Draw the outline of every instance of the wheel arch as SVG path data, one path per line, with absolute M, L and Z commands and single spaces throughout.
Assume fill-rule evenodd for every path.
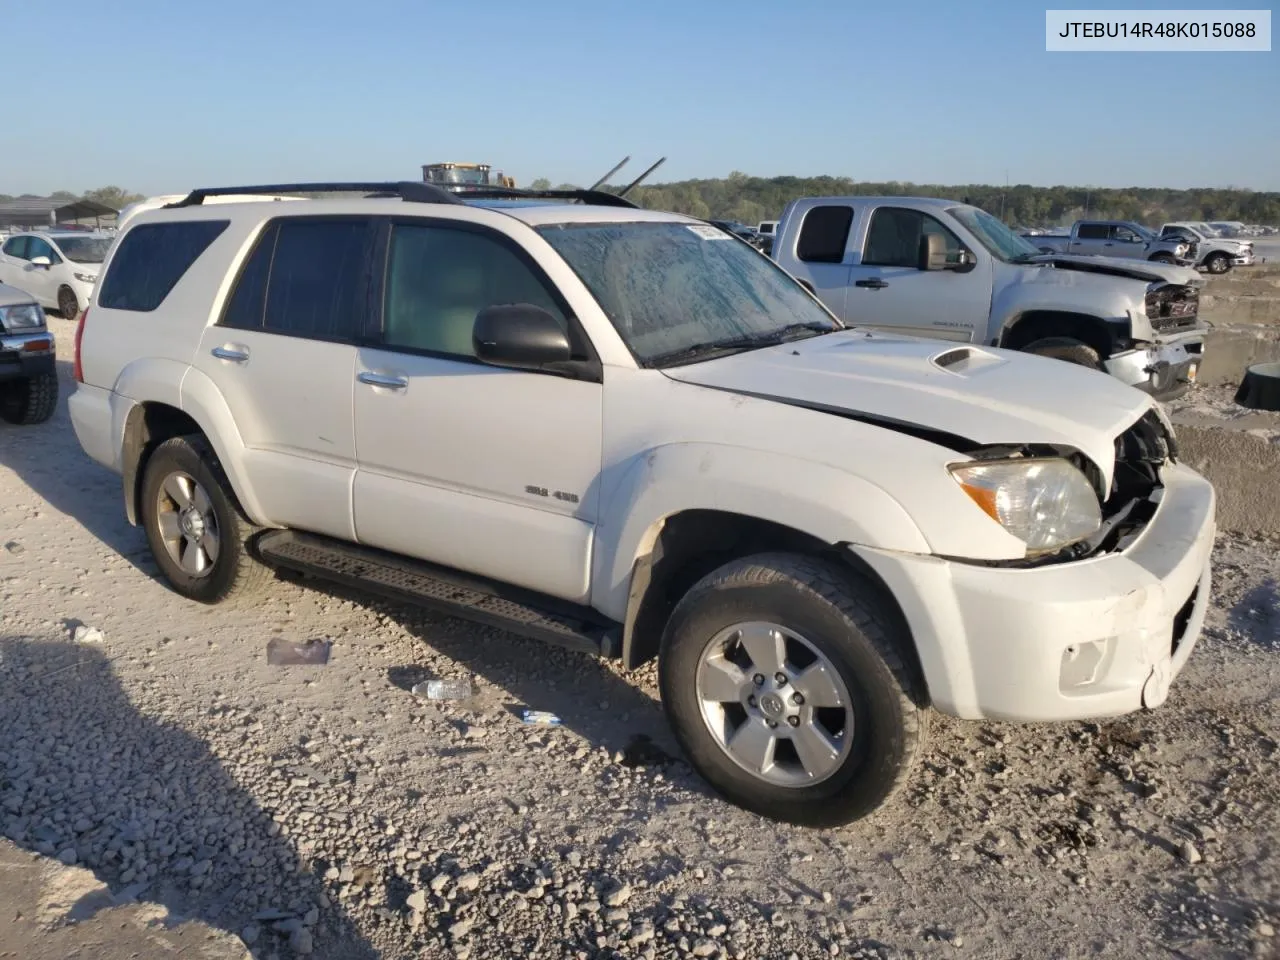
M 1031 310 L 1022 314 L 1005 326 L 998 345 L 1003 348 L 1017 350 L 1037 340 L 1049 337 L 1067 337 L 1084 343 L 1097 351 L 1101 360 L 1105 360 L 1116 351 L 1115 329 L 1105 320 L 1094 315 L 1068 311 L 1044 310 Z

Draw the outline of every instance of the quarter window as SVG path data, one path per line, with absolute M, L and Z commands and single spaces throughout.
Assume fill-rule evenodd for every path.
M 472 334 L 476 315 L 489 306 L 522 303 L 533 304 L 552 313 L 570 333 L 567 318 L 533 268 L 515 252 L 494 237 L 479 232 L 428 225 L 397 224 L 391 234 L 384 297 L 383 341 L 386 346 L 466 358 L 474 357 Z
M 147 312 L 157 309 L 189 268 L 230 223 L 225 220 L 201 220 L 138 225 L 127 231 L 120 241 L 98 295 L 98 305 L 103 308 Z
M 839 263 L 843 260 L 854 211 L 849 206 L 815 206 L 805 214 L 797 244 L 797 257 L 805 262 Z

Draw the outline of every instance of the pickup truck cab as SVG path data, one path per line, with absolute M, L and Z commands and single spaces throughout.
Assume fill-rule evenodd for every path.
M 142 526 L 161 573 L 180 595 L 209 604 L 269 588 L 272 568 L 298 570 L 638 666 L 656 656 L 663 706 L 690 761 L 726 797 L 769 816 L 815 824 L 843 823 L 878 807 L 907 780 L 924 746 L 929 708 L 971 719 L 1050 720 L 1114 715 L 1160 705 L 1196 643 L 1208 604 L 1214 489 L 1179 459 L 1172 427 L 1151 398 L 1093 370 L 980 345 L 942 344 L 850 329 L 765 256 L 712 225 L 591 191 L 467 191 L 467 202 L 431 183 L 365 184 L 362 196 L 263 202 L 204 205 L 209 190 L 135 217 L 112 250 L 94 304 L 81 317 L 72 422 L 83 449 L 122 476 L 124 513 Z
M 1155 262 L 1058 254 L 1047 255 L 980 208 L 949 200 L 896 197 L 825 197 L 798 199 L 788 205 L 779 224 L 772 257 L 846 323 L 905 334 L 1022 350 L 1101 369 L 1164 400 L 1181 395 L 1194 379 L 1202 353 L 1206 327 L 1198 319 L 1200 277 L 1193 270 Z
M 1027 238 L 1045 254 L 1062 253 L 1140 259 L 1189 266 L 1196 263 L 1194 245 L 1182 240 L 1157 236 L 1140 224 L 1124 221 L 1079 220 L 1074 223 L 1067 234 L 1039 234 Z

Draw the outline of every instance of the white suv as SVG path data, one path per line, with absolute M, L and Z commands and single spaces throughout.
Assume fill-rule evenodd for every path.
M 81 321 L 72 421 L 86 452 L 123 474 L 127 516 L 143 525 L 159 566 L 178 593 L 210 604 L 262 582 L 269 566 L 302 570 L 638 665 L 657 655 L 664 706 L 692 763 L 731 800 L 769 816 L 813 824 L 842 823 L 876 809 L 905 778 L 922 750 L 929 707 L 966 719 L 1049 720 L 1115 715 L 1160 704 L 1198 639 L 1208 598 L 1215 501 L 1211 485 L 1178 460 L 1171 428 L 1150 397 L 1094 370 L 1002 350 L 867 333 L 846 327 L 773 262 L 714 227 L 682 216 L 638 209 L 610 194 L 473 189 L 465 201 L 431 184 L 362 184 L 377 196 L 204 206 L 207 190 L 135 218 L 111 252 L 97 300 Z

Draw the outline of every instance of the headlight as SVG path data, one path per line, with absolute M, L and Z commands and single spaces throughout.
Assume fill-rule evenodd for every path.
M 1082 540 L 1099 529 L 1102 517 L 1098 497 L 1085 475 L 1066 459 L 1029 459 L 969 463 L 950 467 L 952 475 L 970 497 L 981 509 L 1013 535 L 1026 542 L 1028 554 L 1048 552 Z
M 78 280 L 82 282 L 92 284 L 96 282 L 97 276 L 93 274 L 79 272 L 75 272 L 73 275 Z
M 0 307 L 0 327 L 11 332 L 42 328 L 45 324 L 45 318 L 42 308 L 38 305 L 33 303 L 4 307 Z

